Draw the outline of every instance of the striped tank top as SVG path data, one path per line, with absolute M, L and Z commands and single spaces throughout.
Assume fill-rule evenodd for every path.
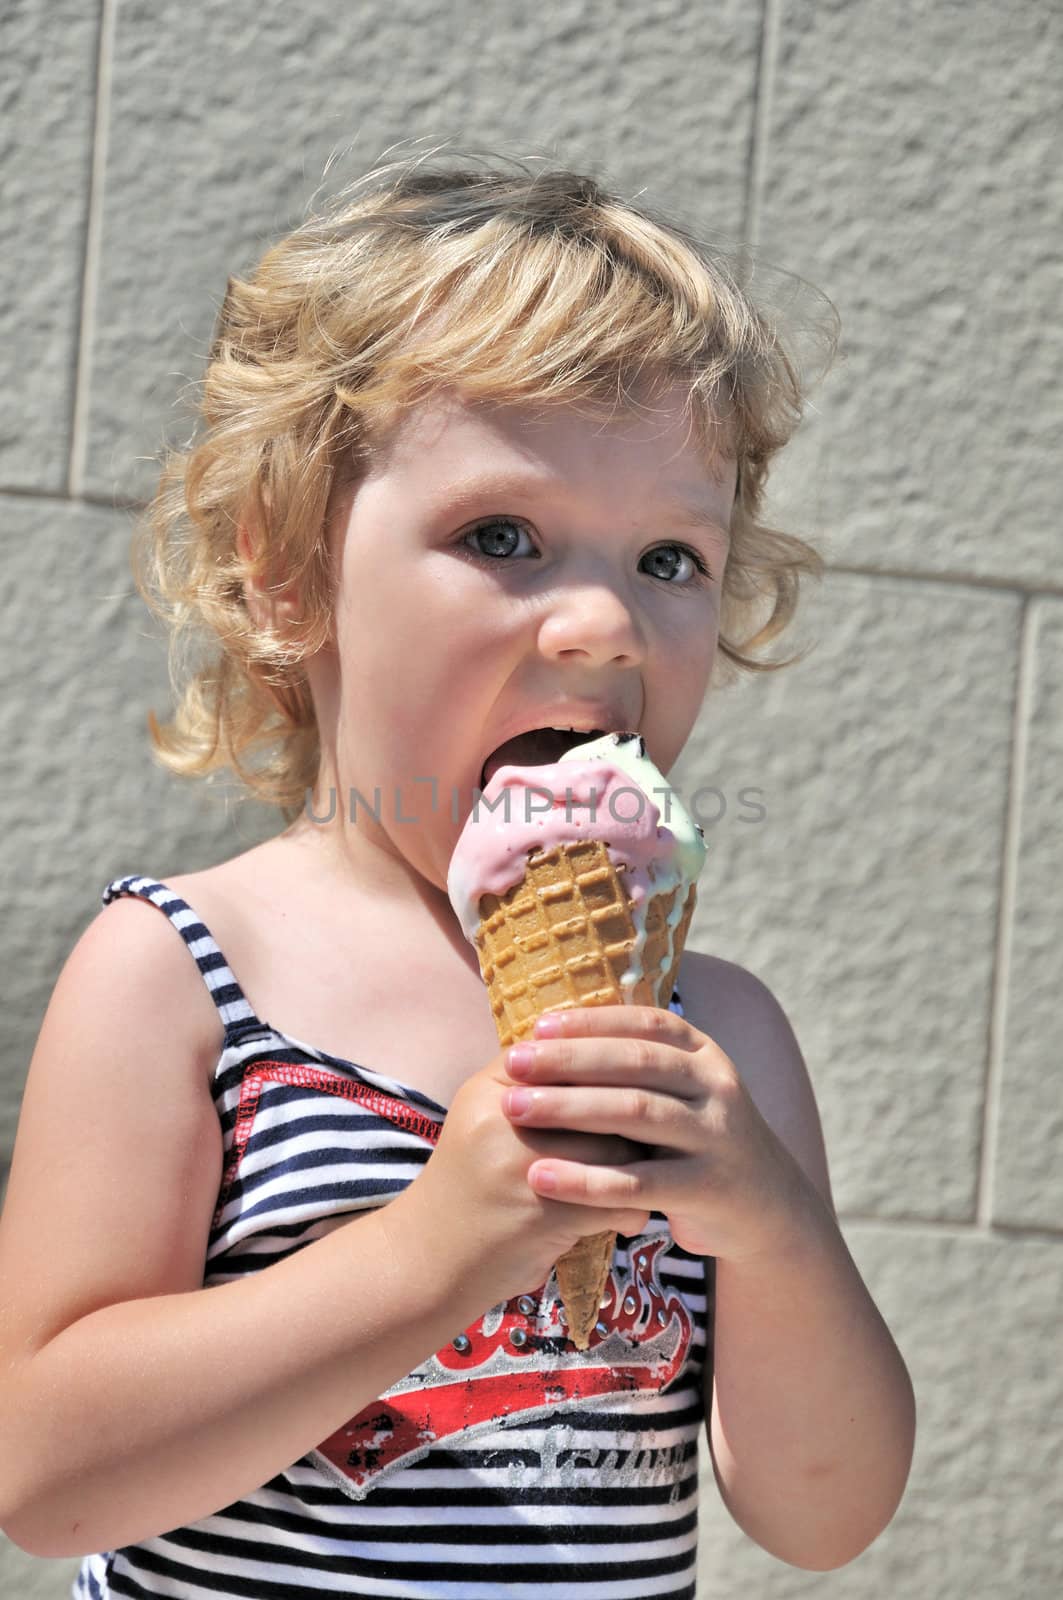
M 555 1272 L 538 1289 L 488 1309 L 472 1326 L 257 1491 L 193 1524 L 84 1559 L 72 1589 L 74 1600 L 167 1596 L 177 1600 L 539 1600 L 694 1600 L 700 1439 L 704 1424 L 703 1373 L 710 1356 L 714 1268 L 675 1245 L 663 1215 L 654 1212 L 645 1234 L 619 1240 L 591 1347 L 579 1353 L 565 1334 Z M 135 875 L 113 880 L 102 893 L 103 905 L 124 894 L 142 897 L 166 915 L 192 955 L 220 1013 L 225 1033 L 211 1088 L 224 1139 L 222 1175 L 204 1262 L 203 1286 L 225 1283 L 264 1269 L 326 1232 L 329 1220 L 386 1204 L 418 1176 L 437 1142 L 447 1110 L 418 1090 L 284 1035 L 256 1016 L 210 932 L 188 904 L 159 882 Z M 683 1015 L 677 990 L 669 1008 Z

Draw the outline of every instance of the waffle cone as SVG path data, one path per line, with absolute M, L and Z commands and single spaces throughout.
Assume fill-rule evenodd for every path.
M 669 1004 L 694 907 L 697 887 L 690 885 L 682 914 L 671 938 L 668 923 L 679 888 L 647 898 L 645 940 L 640 959 L 643 975 L 631 986 L 620 981 L 635 966 L 638 935 L 623 880 L 624 867 L 615 867 L 603 841 L 576 840 L 530 853 L 523 878 L 503 895 L 482 895 L 475 944 L 502 1048 L 531 1035 L 537 1018 L 546 1012 L 590 1005 Z M 615 1232 L 586 1236 L 557 1261 L 556 1272 L 570 1337 L 579 1349 L 586 1349 L 597 1318 L 615 1246 Z

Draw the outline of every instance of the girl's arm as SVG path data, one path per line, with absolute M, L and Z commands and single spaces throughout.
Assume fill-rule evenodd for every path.
M 803 1056 L 784 1011 L 765 984 L 735 964 L 716 962 L 717 973 L 695 969 L 692 996 L 700 1015 L 713 1017 L 713 1034 L 736 1063 L 759 1110 L 810 1182 L 795 1186 L 798 1207 L 791 1250 L 780 1258 L 756 1263 L 716 1262 L 715 1362 L 705 1399 L 712 1464 L 721 1496 L 735 1520 L 752 1539 L 781 1559 L 811 1570 L 831 1570 L 852 1561 L 888 1525 L 904 1493 L 914 1448 L 916 1409 L 910 1376 L 892 1337 L 859 1274 L 837 1224 L 819 1115 Z
M 772 1555 L 808 1570 L 829 1571 L 850 1563 L 876 1539 L 894 1516 L 905 1490 L 913 1454 L 916 1418 L 913 1390 L 905 1364 L 850 1255 L 825 1201 L 814 1190 L 806 1189 L 807 1212 L 794 1231 L 794 1247 L 779 1257 L 757 1263 L 716 1262 L 715 1377 L 709 1426 L 713 1465 L 722 1498 L 738 1525 Z
M 446 1240 L 427 1239 L 403 1199 L 352 1220 L 250 1278 L 203 1289 L 203 1259 L 221 1171 L 221 1138 L 208 1080 L 217 1047 L 216 1013 L 196 971 L 154 908 L 118 900 L 86 930 L 59 977 L 31 1063 L 0 1234 L 0 1527 L 28 1552 L 53 1558 L 112 1548 L 200 1519 L 266 1483 L 475 1319 L 484 1289 L 448 1263 Z

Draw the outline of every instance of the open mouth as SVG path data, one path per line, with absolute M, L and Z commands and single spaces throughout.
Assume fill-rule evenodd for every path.
M 541 766 L 554 764 L 571 748 L 604 736 L 606 729 L 575 730 L 545 727 L 526 731 L 507 740 L 486 759 L 481 775 L 481 788 L 485 788 L 498 769 L 506 765 L 529 766 Z
M 516 735 L 503 743 L 487 759 L 481 772 L 480 783 L 481 791 L 485 788 L 499 768 L 506 765 L 537 766 L 554 764 L 571 748 L 604 737 L 609 730 L 601 729 L 576 731 L 556 728 L 539 728 Z

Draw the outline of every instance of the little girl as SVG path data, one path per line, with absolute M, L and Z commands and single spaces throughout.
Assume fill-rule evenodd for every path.
M 231 279 L 204 380 L 201 436 L 169 460 L 141 528 L 140 591 L 171 624 L 176 717 L 150 727 L 159 759 L 183 776 L 231 771 L 288 824 L 277 836 L 207 871 L 157 877 L 147 862 L 113 882 L 61 972 L 30 1067 L 0 1238 L 0 1526 L 27 1552 L 84 1556 L 74 1595 L 279 1600 L 302 1596 L 634 1600 L 695 1595 L 700 1434 L 728 1512 L 767 1552 L 821 1571 L 849 1563 L 879 1535 L 900 1503 L 913 1453 L 914 1403 L 907 1371 L 838 1231 L 814 1095 L 787 1019 L 765 985 L 731 961 L 688 951 L 668 1008 L 606 1007 L 569 1012 L 521 1055 L 500 1051 L 478 965 L 445 893 L 449 859 L 495 749 L 530 728 L 639 732 L 660 771 L 670 770 L 696 722 L 718 654 L 737 671 L 770 670 L 756 652 L 788 623 L 815 552 L 758 520 L 766 471 L 802 416 L 803 383 L 772 322 L 748 297 L 727 258 L 580 174 L 452 155 L 381 166 L 271 249 L 246 281 Z M 580 1237 L 609 1228 L 620 1235 L 598 1325 L 582 1352 L 567 1335 L 552 1264 Z M 765 596 L 771 616 L 742 640 Z

